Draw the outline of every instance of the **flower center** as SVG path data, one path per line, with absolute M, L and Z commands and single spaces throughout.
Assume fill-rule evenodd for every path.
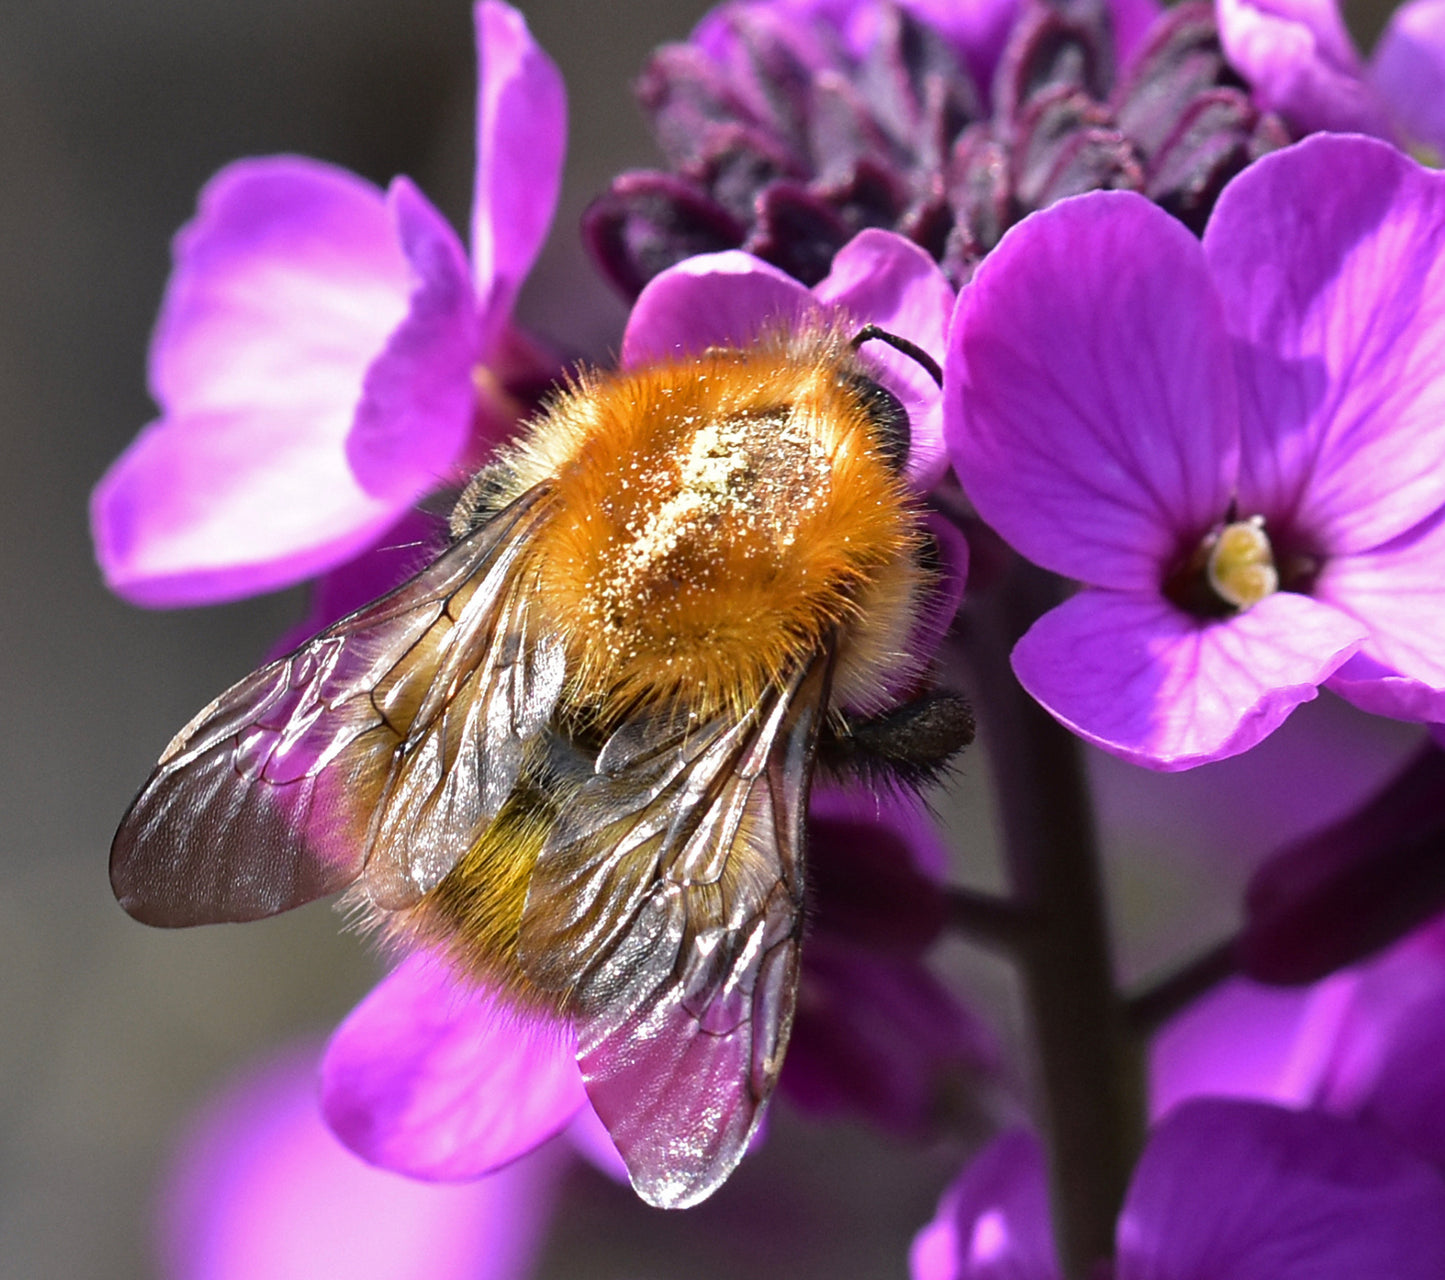
M 1214 539 L 1206 558 L 1206 574 L 1209 585 L 1220 598 L 1240 610 L 1250 607 L 1278 589 L 1279 579 L 1269 538 L 1265 532 L 1263 516 L 1255 516 L 1249 520 L 1227 524 Z
M 1169 575 L 1163 586 L 1165 596 L 1188 612 L 1204 617 L 1225 617 L 1246 610 L 1280 589 L 1280 577 L 1263 516 L 1257 515 L 1244 520 L 1236 520 L 1215 529 L 1204 538 L 1186 562 Z

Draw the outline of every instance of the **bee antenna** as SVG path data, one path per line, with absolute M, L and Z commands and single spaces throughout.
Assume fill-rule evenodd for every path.
M 870 323 L 861 328 L 848 344 L 855 353 L 866 341 L 881 341 L 912 359 L 924 369 L 941 390 L 943 382 L 941 368 L 931 355 L 912 342 Z

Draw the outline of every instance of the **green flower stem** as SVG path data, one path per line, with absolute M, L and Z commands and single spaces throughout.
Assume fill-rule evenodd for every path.
M 1034 619 L 1060 599 L 1057 579 L 1016 560 L 992 589 L 979 592 L 960 615 L 961 638 L 982 738 L 993 771 L 1014 910 L 1029 917 L 1031 927 L 1014 932 L 1011 948 L 1021 971 L 1039 1065 L 1040 1117 L 1048 1150 L 1056 1235 L 1066 1276 L 1081 1277 L 1114 1250 L 1115 1223 L 1146 1127 L 1140 1047 L 1115 986 L 1093 816 L 1081 744 L 1023 692 L 1007 660 L 1014 643 Z

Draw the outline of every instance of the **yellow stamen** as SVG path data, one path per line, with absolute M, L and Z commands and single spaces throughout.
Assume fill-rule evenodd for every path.
M 1229 524 L 1220 531 L 1209 551 L 1206 570 L 1210 586 L 1221 599 L 1241 610 L 1248 608 L 1278 590 L 1279 582 L 1271 544 L 1265 531 L 1263 516 L 1255 516 L 1248 520 Z

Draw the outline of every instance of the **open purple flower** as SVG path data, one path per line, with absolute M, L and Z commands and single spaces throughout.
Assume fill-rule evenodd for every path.
M 331 568 L 371 546 L 423 495 L 442 483 L 477 450 L 475 441 L 495 442 L 516 416 L 502 383 L 524 347 L 509 325 L 512 303 L 550 225 L 558 189 L 565 131 L 565 97 L 558 70 L 532 40 L 520 15 L 497 0 L 481 0 L 475 10 L 479 59 L 478 158 L 470 263 L 457 235 L 408 179 L 397 178 L 386 193 L 331 165 L 292 156 L 241 161 L 221 171 L 202 192 L 199 213 L 175 241 L 176 261 L 150 351 L 150 384 L 162 411 L 100 481 L 91 504 L 97 555 L 109 586 L 135 602 L 163 606 L 219 601 L 284 586 Z
M 1445 719 L 1445 254 L 1445 179 L 1373 139 L 1323 134 L 1257 162 L 1226 189 L 1201 243 L 1133 193 L 1090 193 L 1028 219 L 1005 238 L 959 302 L 946 371 L 946 426 L 957 472 L 983 518 L 1028 559 L 1085 585 L 1082 591 L 1038 620 L 1013 650 L 1013 668 L 1027 690 L 1074 732 L 1123 758 L 1163 770 L 1184 768 L 1247 750 L 1325 683 L 1364 709 L 1408 719 Z
M 1364 1126 L 1315 1112 L 1293 1112 L 1261 1103 L 1216 1099 L 1185 1103 L 1155 1127 L 1138 1163 L 1118 1220 L 1111 1280 L 1360 1280 L 1364 1277 L 1427 1280 L 1445 1271 L 1445 1183 L 1433 1168 Z M 911 1256 L 912 1280 L 1058 1280 L 1062 1273 L 1053 1248 L 1042 1150 L 1032 1135 L 1016 1131 L 995 1141 L 945 1193 L 935 1220 L 916 1238 Z
M 1437 156 L 1445 155 L 1445 1 L 1411 0 L 1393 13 L 1367 65 L 1359 56 L 1335 0 L 1216 0 L 1220 37 L 1231 64 L 1249 81 L 1260 104 L 1280 114 L 1300 132 L 1319 130 L 1361 132 L 1432 150 Z
M 464 1187 L 423 1186 L 371 1168 L 346 1150 L 324 1126 L 316 1106 L 315 1050 L 290 1052 L 255 1068 L 207 1104 L 190 1125 L 168 1169 L 161 1206 L 160 1247 L 163 1274 L 171 1280 L 248 1280 L 341 1275 L 361 1280 L 525 1280 L 537 1258 L 559 1177 L 568 1163 L 561 1149 L 545 1149 L 493 1176 Z

